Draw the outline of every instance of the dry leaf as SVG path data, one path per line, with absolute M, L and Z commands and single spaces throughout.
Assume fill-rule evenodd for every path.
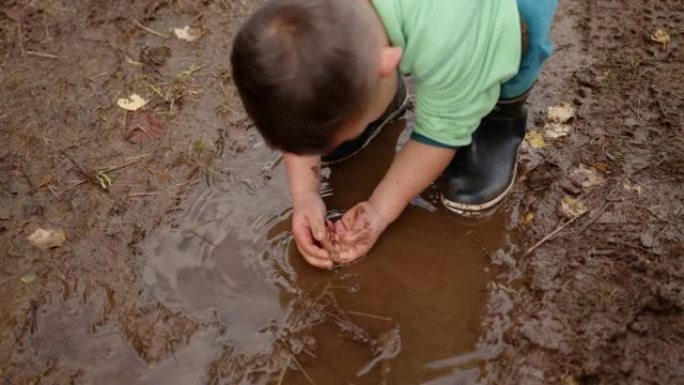
M 547 114 L 549 122 L 556 123 L 565 123 L 574 118 L 576 114 L 575 109 L 572 105 L 566 102 L 560 102 L 554 106 L 548 108 Z
M 525 225 L 529 225 L 533 223 L 535 216 L 533 213 L 529 213 L 525 214 L 523 222 Z
M 578 381 L 573 377 L 573 376 L 569 375 L 565 377 L 563 381 L 563 385 L 579 385 Z
M 544 127 L 544 136 L 550 139 L 557 139 L 568 135 L 572 128 L 570 125 L 561 123 L 547 123 Z
M 134 93 L 127 98 L 121 98 L 117 100 L 117 105 L 125 110 L 132 111 L 136 111 L 141 108 L 145 106 L 148 102 L 143 98 L 139 95 Z
M 670 35 L 665 30 L 661 29 L 657 29 L 651 36 L 652 41 L 666 45 L 666 44 L 670 43 L 671 39 Z
M 544 140 L 543 136 L 540 132 L 536 131 L 529 131 L 526 135 L 526 139 L 530 146 L 536 149 L 540 149 L 546 147 L 546 143 Z
M 41 249 L 47 249 L 61 246 L 65 242 L 66 238 L 64 231 L 60 230 L 46 230 L 39 228 L 26 238 L 35 246 Z
M 585 204 L 581 201 L 566 195 L 562 198 L 561 203 L 561 211 L 563 215 L 569 218 L 574 218 L 578 217 L 583 214 L 588 210 Z
M 18 23 L 23 23 L 28 15 L 26 11 L 28 6 L 23 9 L 16 5 L 3 5 L 0 9 L 9 19 Z
M 580 186 L 584 188 L 588 188 L 599 185 L 603 185 L 605 182 L 605 178 L 596 170 L 590 167 L 580 164 L 578 168 L 574 171 L 571 177 L 573 184 Z
M 25 284 L 29 284 L 33 283 L 36 279 L 37 277 L 35 273 L 30 273 L 21 277 L 21 282 Z
M 193 28 L 189 26 L 186 26 L 182 28 L 174 28 L 174 33 L 177 38 L 183 40 L 190 42 L 196 41 L 204 35 L 204 30 L 197 28 Z
M 628 191 L 632 192 L 636 192 L 640 197 L 643 193 L 643 189 L 641 185 L 635 184 L 628 180 L 623 181 L 623 188 Z
M 604 172 L 608 171 L 610 167 L 608 164 L 601 162 L 595 162 L 591 164 L 593 165 L 592 166 L 599 170 Z
M 159 139 L 165 133 L 166 127 L 150 112 L 133 112 L 127 114 L 124 132 L 124 138 L 129 141 L 136 144 L 143 143 L 153 140 Z

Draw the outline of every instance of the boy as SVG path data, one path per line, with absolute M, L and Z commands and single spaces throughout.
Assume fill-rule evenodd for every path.
M 552 53 L 547 35 L 558 0 L 342 0 L 269 0 L 245 22 L 235 40 L 231 58 L 234 79 L 246 109 L 269 146 L 283 151 L 293 203 L 293 233 L 299 250 L 310 265 L 331 270 L 335 263 L 349 263 L 365 255 L 411 200 L 444 172 L 447 184 L 440 197 L 445 207 L 457 213 L 471 215 L 493 207 L 509 192 L 515 179 L 517 150 L 525 134 L 527 113 L 523 105 L 545 59 Z M 399 116 L 406 107 L 408 97 L 397 71 L 416 78 L 416 129 L 368 200 L 353 207 L 335 224 L 325 222 L 326 208 L 319 194 L 321 162 L 332 163 L 347 159 L 366 145 L 387 122 Z

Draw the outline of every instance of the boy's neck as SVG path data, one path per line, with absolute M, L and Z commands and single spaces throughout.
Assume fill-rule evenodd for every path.
M 392 102 L 396 94 L 398 82 L 398 74 L 389 77 L 381 78 L 378 91 L 378 97 L 374 100 L 376 100 L 375 105 L 373 108 L 373 119 L 370 121 L 373 121 L 379 118 L 385 112 Z

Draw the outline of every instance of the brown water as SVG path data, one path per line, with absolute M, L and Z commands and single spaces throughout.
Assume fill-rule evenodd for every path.
M 399 220 L 393 224 L 367 258 L 360 263 L 331 272 L 311 268 L 296 254 L 289 231 L 289 203 L 284 170 L 276 154 L 267 149 L 255 133 L 245 135 L 246 151 L 225 155 L 224 163 L 232 167 L 226 181 L 203 192 L 173 226 L 160 229 L 143 243 L 142 278 L 149 298 L 198 323 L 200 327 L 187 343 L 173 341 L 175 354 L 149 367 L 114 327 L 87 330 L 100 316 L 96 312 L 108 298 L 73 301 L 45 316 L 45 325 L 30 345 L 42 354 L 57 352 L 75 368 L 87 367 L 91 383 L 107 383 L 184 385 L 210 383 L 247 384 L 360 384 L 447 384 L 476 382 L 480 354 L 475 348 L 485 301 L 485 283 L 492 278 L 487 255 L 507 243 L 502 217 L 496 216 L 476 222 L 463 221 L 427 199 L 410 206 Z M 367 197 L 390 163 L 403 122 L 392 124 L 365 152 L 332 170 L 324 188 L 328 208 L 342 210 Z

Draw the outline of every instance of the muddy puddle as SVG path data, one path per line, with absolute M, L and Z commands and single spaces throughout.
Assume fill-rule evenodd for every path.
M 495 216 L 477 222 L 465 221 L 445 212 L 433 199 L 419 200 L 392 226 L 369 256 L 359 263 L 330 273 L 309 267 L 297 254 L 289 231 L 290 209 L 284 169 L 277 154 L 267 149 L 257 135 L 250 132 L 243 139 L 245 151 L 226 153 L 223 160 L 228 166 L 224 180 L 196 196 L 189 209 L 170 226 L 160 228 L 144 242 L 141 263 L 143 286 L 149 299 L 200 325 L 187 342 L 161 336 L 173 354 L 150 366 L 142 360 L 115 326 L 93 327 L 107 297 L 72 303 L 44 316 L 44 325 L 30 346 L 43 354 L 59 354 L 67 364 L 84 370 L 91 383 L 164 384 L 170 385 L 214 383 L 259 384 L 277 383 L 288 384 L 413 384 L 472 383 L 479 377 L 479 355 L 475 348 L 486 299 L 485 284 L 495 276 L 487 255 L 509 242 L 502 217 Z M 324 190 L 328 209 L 344 209 L 367 197 L 391 161 L 404 120 L 390 126 L 369 148 L 353 160 L 326 171 Z

